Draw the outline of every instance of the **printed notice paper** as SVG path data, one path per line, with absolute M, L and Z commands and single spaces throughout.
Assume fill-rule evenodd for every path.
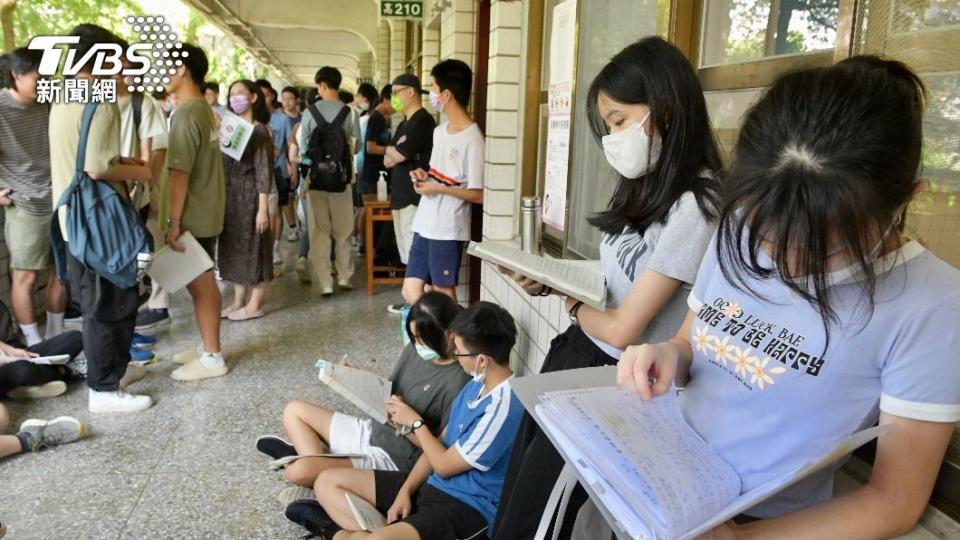
M 620 538 L 649 539 L 688 539 L 695 538 L 821 469 L 832 464 L 880 434 L 882 427 L 864 430 L 840 442 L 819 459 L 747 492 L 741 494 L 741 481 L 737 473 L 684 421 L 675 391 L 645 402 L 633 391 L 614 387 L 616 367 L 601 367 L 524 377 L 514 380 L 512 386 L 517 396 L 576 472 L 579 479 Z
M 222 153 L 236 160 L 240 160 L 254 130 L 254 125 L 248 122 L 239 116 L 228 111 L 225 111 L 221 118 L 219 129 L 220 145 Z
M 213 268 L 213 261 L 207 253 L 189 231 L 182 234 L 178 239 L 185 248 L 185 252 L 177 252 L 166 245 L 156 252 L 153 258 L 147 274 L 168 292 L 173 293 L 183 288 L 205 272 Z
M 316 366 L 319 370 L 319 377 L 321 381 L 346 398 L 360 409 L 374 421 L 381 424 L 387 421 L 386 401 L 391 395 L 392 385 L 390 381 L 371 372 L 341 364 L 335 364 L 322 359 L 317 361 Z

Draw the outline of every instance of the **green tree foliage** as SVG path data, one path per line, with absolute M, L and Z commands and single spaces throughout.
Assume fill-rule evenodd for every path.
M 19 0 L 13 10 L 14 42 L 17 46 L 23 46 L 35 35 L 55 35 L 68 33 L 71 28 L 80 23 L 93 23 L 112 30 L 123 37 L 128 38 L 133 37 L 131 30 L 124 20 L 127 15 L 140 15 L 144 13 L 137 0 Z

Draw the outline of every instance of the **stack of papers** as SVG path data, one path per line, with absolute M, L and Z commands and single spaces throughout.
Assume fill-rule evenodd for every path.
M 190 232 L 185 232 L 180 236 L 179 241 L 185 248 L 185 252 L 176 252 L 167 245 L 157 251 L 147 272 L 151 278 L 169 293 L 174 293 L 185 287 L 199 276 L 213 267 L 213 262 L 207 253 Z

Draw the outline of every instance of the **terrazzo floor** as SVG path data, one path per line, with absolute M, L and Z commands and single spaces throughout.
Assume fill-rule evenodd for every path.
M 35 402 L 6 401 L 14 427 L 27 418 L 73 415 L 89 426 L 89 436 L 76 443 L 0 461 L 0 519 L 8 528 L 6 539 L 299 538 L 304 531 L 286 521 L 275 495 L 286 485 L 278 473 L 267 469 L 268 459 L 253 448 L 258 435 L 283 433 L 279 417 L 286 401 L 304 399 L 351 412 L 359 413 L 317 380 L 314 364 L 317 358 L 338 359 L 345 353 L 358 365 L 387 376 L 400 349 L 398 316 L 387 313 L 386 305 L 400 301 L 399 287 L 379 287 L 375 296 L 368 297 L 361 278 L 364 260 L 357 259 L 357 289 L 322 298 L 318 287 L 299 284 L 293 271 L 293 244 L 284 243 L 284 274 L 274 282 L 267 305 L 268 315 L 256 321 L 223 323 L 222 344 L 231 372 L 223 378 L 179 384 L 168 377 L 175 366 L 170 356 L 199 342 L 192 307 L 185 291 L 174 296 L 171 325 L 157 332 L 157 363 L 149 367 L 147 376 L 128 390 L 151 395 L 157 403 L 146 412 L 127 414 L 90 414 L 87 410 L 87 387 L 75 382 L 64 396 Z

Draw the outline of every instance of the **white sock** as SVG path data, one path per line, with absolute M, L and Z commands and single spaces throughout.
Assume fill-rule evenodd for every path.
M 64 313 L 54 313 L 48 311 L 46 321 L 46 331 L 45 335 L 47 340 L 64 332 Z
M 206 368 L 211 369 L 216 369 L 224 367 L 225 363 L 222 355 L 220 352 L 214 353 L 204 352 L 200 358 L 201 362 Z
M 21 324 L 20 326 L 25 338 L 27 346 L 32 346 L 42 341 L 42 339 L 39 333 L 37 323 L 25 324 L 27 325 Z

